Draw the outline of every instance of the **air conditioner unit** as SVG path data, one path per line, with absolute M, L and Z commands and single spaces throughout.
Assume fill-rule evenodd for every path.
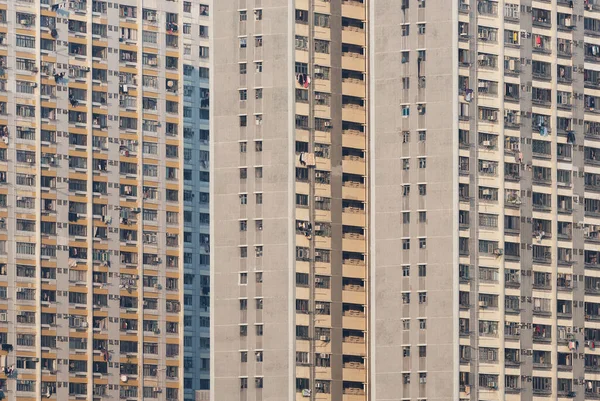
M 159 290 L 163 288 L 162 287 L 160 284 L 156 284 L 155 283 L 154 288 Z
M 487 140 L 483 140 L 485 141 L 482 141 L 482 145 L 487 147 L 491 146 L 491 141 Z
M 155 387 L 154 386 L 153 391 L 157 393 L 161 393 L 162 391 L 163 390 L 159 387 Z
M 320 341 L 328 342 L 329 341 L 329 337 L 324 335 L 323 335 L 319 337 Z M 600 286 L 600 283 L 599 284 Z
M 85 321 L 81 323 L 81 327 L 84 328 L 88 328 L 89 325 L 87 325 L 89 324 Z
M 329 355 L 325 353 L 320 353 L 320 355 L 319 355 L 321 359 L 328 359 L 329 357 Z
M 160 329 L 158 328 L 156 328 L 153 330 L 154 334 L 160 334 Z
M 478 303 L 480 308 L 484 308 L 488 306 L 486 305 L 485 301 L 479 301 L 479 303 Z
M 151 14 L 147 16 L 147 20 L 150 21 L 155 22 L 156 20 L 156 15 Z

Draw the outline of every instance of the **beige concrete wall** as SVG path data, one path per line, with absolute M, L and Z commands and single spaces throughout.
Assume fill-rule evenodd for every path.
M 457 71 L 455 60 L 457 51 L 454 1 L 427 0 L 425 8 L 419 8 L 417 1 L 410 1 L 409 8 L 403 11 L 398 1 L 375 1 L 370 9 L 371 35 L 371 131 L 371 180 L 370 197 L 371 267 L 370 395 L 372 400 L 424 399 L 453 400 L 459 395 L 456 390 L 457 364 L 455 357 L 458 336 L 456 324 L 458 317 L 454 304 L 457 296 L 456 216 L 457 210 L 456 192 L 458 184 L 456 170 L 457 153 L 456 140 L 456 91 Z M 418 88 L 417 49 L 427 49 L 425 66 L 426 88 Z M 416 31 L 418 22 L 426 22 L 426 34 L 418 35 Z M 410 24 L 410 36 L 402 37 L 401 23 Z M 427 264 L 426 277 L 418 277 L 418 264 Z M 418 345 L 427 345 L 427 358 L 419 358 Z M 410 105 L 410 117 L 403 118 L 401 111 L 402 104 Z M 427 223 L 418 223 L 418 211 L 427 211 Z M 419 195 L 418 183 L 427 183 L 427 195 Z M 410 63 L 401 64 L 402 50 L 409 52 Z M 419 291 L 427 291 L 427 303 L 419 304 Z M 417 103 L 426 104 L 426 115 L 417 114 Z M 419 384 L 419 372 L 427 372 L 427 384 Z M 410 78 L 410 88 L 403 91 L 402 76 Z M 410 170 L 403 171 L 402 158 L 410 158 Z M 410 292 L 410 304 L 403 305 L 402 292 Z M 426 130 L 426 142 L 419 142 L 418 129 Z M 404 211 L 410 211 L 410 224 L 402 224 Z M 411 346 L 411 357 L 403 357 L 403 346 Z M 419 168 L 418 157 L 426 157 L 426 169 Z M 403 196 L 402 185 L 410 185 L 410 196 Z M 402 239 L 410 239 L 410 250 L 403 250 Z M 402 266 L 410 266 L 410 277 L 403 277 Z M 402 373 L 410 373 L 410 384 L 403 384 Z M 403 131 L 410 131 L 410 142 L 403 143 Z M 419 329 L 419 318 L 426 318 L 426 330 Z M 419 237 L 427 240 L 426 249 L 419 249 Z M 410 319 L 410 329 L 403 330 L 403 319 Z

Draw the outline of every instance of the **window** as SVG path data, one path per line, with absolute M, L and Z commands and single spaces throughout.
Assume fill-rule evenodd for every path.
M 242 274 L 241 272 L 239 276 L 240 278 L 239 282 L 240 284 L 241 285 L 246 285 L 248 280 L 248 273 L 244 272 Z
M 405 292 L 403 293 L 402 294 L 402 300 L 403 304 L 410 304 L 410 293 L 406 292 Z
M 410 248 L 410 239 L 402 239 L 402 249 L 405 250 L 409 250 Z
M 402 132 L 402 142 L 405 143 L 409 143 L 410 141 L 410 132 L 406 131 Z
M 402 212 L 403 224 L 409 224 L 410 222 L 410 212 Z
M 409 170 L 410 166 L 410 160 L 409 158 L 405 158 L 403 159 L 402 160 L 402 169 L 406 171 L 407 170 Z
M 407 185 L 402 185 L 402 188 L 403 196 L 409 196 L 410 192 L 410 185 L 406 184 Z
M 418 131 L 418 138 L 419 142 L 425 142 L 426 140 L 426 132 L 425 130 L 422 130 Z
M 419 195 L 426 195 L 426 184 L 418 184 Z
M 422 157 L 420 157 L 419 159 L 418 157 L 419 168 L 422 169 L 426 168 L 426 158 Z
M 35 48 L 35 37 L 28 36 L 16 34 L 16 46 L 19 47 L 31 48 Z
M 402 117 L 406 118 L 409 117 L 410 113 L 410 106 L 408 105 L 402 105 L 401 107 Z
M 401 35 L 404 36 L 408 36 L 409 34 L 409 24 L 403 24 L 401 27 Z
M 247 194 L 240 194 L 239 196 L 240 200 L 240 204 L 244 205 L 247 204 Z
M 419 329 L 423 330 L 426 329 L 426 319 L 419 319 Z
M 245 75 L 247 72 L 247 64 L 245 63 L 240 63 L 239 66 L 239 71 L 241 75 Z
M 419 292 L 419 303 L 421 304 L 425 304 L 427 301 L 427 293 L 425 292 Z
M 421 35 L 425 34 L 426 32 L 426 24 L 424 23 L 419 23 L 418 25 L 417 23 L 418 34 Z
M 422 249 L 426 249 L 426 238 L 419 238 L 419 248 Z
M 427 220 L 427 212 L 425 211 L 419 211 L 418 214 L 418 222 L 421 223 L 425 223 Z
M 403 277 L 409 277 L 410 275 L 410 267 L 408 266 L 403 266 L 402 269 L 402 273 Z
M 330 52 L 330 42 L 325 40 L 315 39 L 314 44 L 315 51 L 316 53 L 329 54 Z
M 418 273 L 419 277 L 425 277 L 426 275 L 426 265 L 422 264 L 418 265 Z
M 263 69 L 263 63 L 258 61 L 256 62 L 255 63 L 255 69 L 256 73 L 262 73 Z

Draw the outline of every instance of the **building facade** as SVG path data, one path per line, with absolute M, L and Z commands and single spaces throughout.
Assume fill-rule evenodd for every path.
M 0 1 L 0 182 L 0 341 L 3 345 L 0 355 L 2 393 L 10 400 L 56 399 L 60 400 L 117 398 L 121 399 L 194 400 L 196 390 L 208 388 L 208 251 L 208 52 L 210 3 L 197 1 L 47 1 Z
M 213 68 L 211 132 L 218 132 L 212 142 L 211 217 L 220 224 L 212 228 L 212 306 L 211 391 L 214 400 L 305 399 L 366 400 L 367 312 L 367 163 L 366 154 L 368 125 L 367 90 L 367 8 L 364 2 L 246 0 L 214 4 Z
M 308 399 L 331 400 L 410 400 L 597 399 L 600 395 L 598 271 L 599 149 L 600 2 L 593 0 L 509 0 L 295 1 L 240 0 L 214 6 L 212 127 L 216 134 L 212 143 L 211 214 L 220 224 L 213 226 L 211 352 L 212 400 Z

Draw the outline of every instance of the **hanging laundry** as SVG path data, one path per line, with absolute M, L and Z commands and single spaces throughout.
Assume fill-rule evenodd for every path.
M 569 131 L 567 134 L 567 142 L 571 144 L 575 144 L 575 139 L 576 139 L 575 135 L 573 131 Z
M 473 95 L 473 90 L 471 89 L 466 89 L 465 94 L 465 101 L 467 102 L 471 102 Z
M 299 160 L 302 165 L 305 165 L 306 164 L 305 157 L 305 153 L 300 153 Z
M 304 87 L 304 88 L 308 88 L 310 84 L 311 80 L 312 79 L 308 76 L 305 76 Z
M 541 37 L 538 35 L 535 40 L 536 46 L 540 47 L 541 45 Z
M 545 126 L 541 126 L 540 129 L 540 135 L 544 137 L 548 136 L 548 130 Z
M 307 79 L 307 74 L 302 73 L 298 73 L 297 75 L 296 73 L 296 79 L 299 85 L 305 87 Z

